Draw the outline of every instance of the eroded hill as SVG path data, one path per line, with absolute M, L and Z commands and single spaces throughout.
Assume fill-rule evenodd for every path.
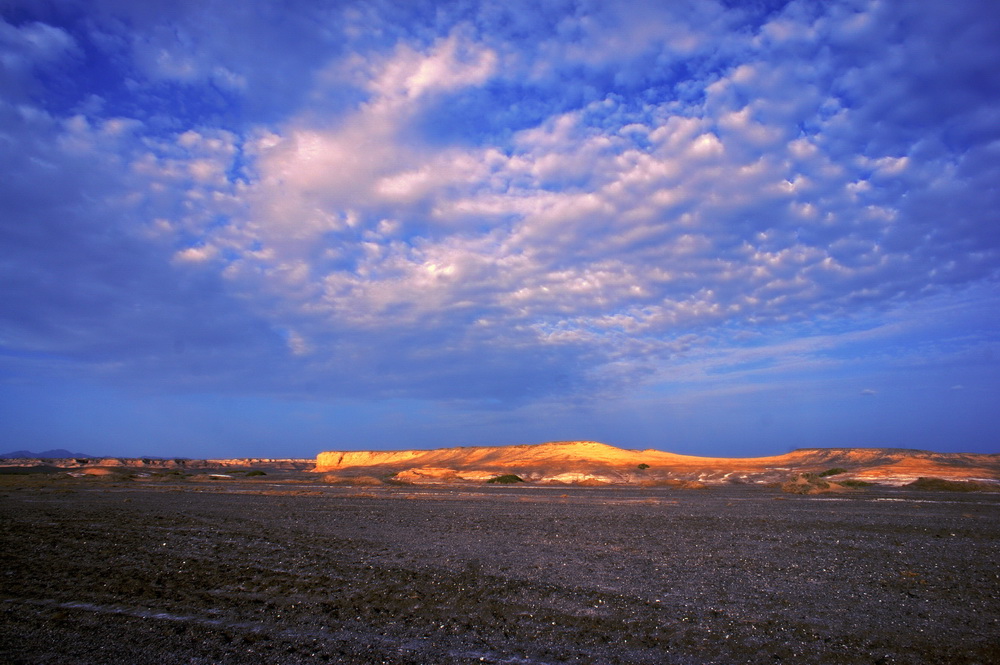
M 922 477 L 1000 482 L 1000 455 L 946 453 L 894 448 L 831 448 L 799 449 L 783 455 L 752 458 L 722 458 L 681 455 L 657 450 L 628 450 L 593 441 L 570 441 L 539 444 L 492 447 L 460 447 L 429 450 L 377 451 L 336 451 L 319 453 L 315 469 L 335 477 L 372 476 L 410 482 L 441 482 L 484 481 L 504 475 L 515 475 L 528 482 L 551 483 L 652 485 L 682 482 L 719 483 L 731 482 L 758 483 L 781 482 L 796 474 L 817 474 L 837 469 L 838 479 L 896 485 L 906 484 Z

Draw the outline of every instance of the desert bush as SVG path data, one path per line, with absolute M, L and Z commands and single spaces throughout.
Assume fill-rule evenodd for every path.
M 830 483 L 819 479 L 818 475 L 811 473 L 803 473 L 795 476 L 788 481 L 782 484 L 781 488 L 783 492 L 795 494 L 813 494 L 832 489 Z
M 847 472 L 847 469 L 836 467 L 837 468 L 832 468 L 819 473 L 819 477 L 825 477 L 842 474 Z
M 487 483 L 496 484 L 509 484 L 525 482 L 522 478 L 514 474 L 504 474 L 487 480 Z
M 248 477 L 260 476 L 264 476 L 267 475 L 265 471 L 255 469 L 247 472 L 246 475 Z
M 648 464 L 644 463 L 640 463 L 637 468 L 640 470 L 644 470 L 650 468 Z
M 842 486 L 850 488 L 860 488 L 869 487 L 874 484 L 868 482 L 854 479 L 846 479 L 848 480 L 837 481 Z
M 915 481 L 903 487 L 910 489 L 937 491 L 970 492 L 975 491 L 1000 491 L 1000 486 L 993 486 L 982 483 L 971 481 L 950 481 L 945 479 L 933 477 L 920 477 Z

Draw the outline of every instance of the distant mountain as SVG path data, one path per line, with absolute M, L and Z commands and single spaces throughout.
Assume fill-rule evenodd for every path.
M 96 456 L 83 453 L 73 452 L 63 449 L 53 449 L 37 453 L 24 450 L 13 451 L 6 453 L 0 453 L 0 459 L 50 459 L 73 458 L 91 458 Z

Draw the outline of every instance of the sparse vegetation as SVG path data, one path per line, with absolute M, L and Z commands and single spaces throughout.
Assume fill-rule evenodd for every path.
M 781 490 L 787 493 L 798 494 L 812 494 L 824 491 L 830 489 L 830 484 L 824 481 L 820 481 L 814 477 L 806 477 L 813 474 L 803 474 L 800 476 L 782 485 Z
M 819 478 L 817 474 L 809 473 L 802 473 L 795 476 L 781 486 L 783 492 L 795 494 L 813 494 L 831 490 L 831 484 Z
M 651 467 L 648 464 L 644 463 L 640 463 L 637 468 L 640 470 L 645 470 Z
M 504 474 L 487 480 L 487 483 L 494 484 L 509 484 L 525 482 L 522 478 L 514 474 Z
M 245 477 L 263 476 L 267 476 L 266 472 L 261 470 L 255 469 L 247 472 Z
M 819 477 L 827 477 L 842 474 L 847 472 L 847 469 L 836 467 L 837 468 L 832 468 L 819 473 Z
M 783 492 L 795 494 L 813 494 L 851 489 L 857 489 L 870 486 L 871 483 L 858 480 L 848 479 L 836 481 L 828 481 L 823 478 L 848 472 L 844 469 L 835 468 L 818 474 L 812 473 L 802 473 L 794 476 L 780 486 Z
M 903 487 L 910 489 L 936 491 L 969 492 L 978 491 L 1000 491 L 1000 485 L 993 485 L 971 481 L 952 481 L 940 478 L 932 477 L 920 477 L 915 481 Z

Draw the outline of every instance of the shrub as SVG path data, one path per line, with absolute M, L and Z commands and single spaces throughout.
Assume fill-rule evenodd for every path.
M 971 481 L 952 481 L 940 478 L 932 477 L 921 477 L 915 481 L 902 487 L 910 489 L 937 491 L 950 491 L 963 492 L 986 491 L 997 491 L 998 488 L 988 484 Z
M 644 463 L 640 463 L 637 468 L 640 470 L 644 470 L 650 468 L 648 464 Z
M 260 470 L 255 469 L 247 472 L 246 475 L 248 477 L 259 476 L 263 476 L 267 475 L 265 472 Z
M 869 487 L 873 485 L 873 484 L 865 481 L 852 479 L 847 479 L 849 480 L 838 481 L 838 484 L 845 487 L 852 488 L 860 488 Z
M 838 468 L 832 468 L 822 472 L 818 474 L 820 478 L 821 477 L 826 477 L 846 473 L 847 469 L 836 467 Z
M 525 482 L 522 478 L 514 474 L 504 474 L 487 480 L 487 483 L 496 484 L 509 484 Z
M 814 473 L 802 473 L 795 476 L 780 486 L 783 492 L 795 494 L 814 494 L 826 491 L 831 490 L 831 484 L 821 479 Z

